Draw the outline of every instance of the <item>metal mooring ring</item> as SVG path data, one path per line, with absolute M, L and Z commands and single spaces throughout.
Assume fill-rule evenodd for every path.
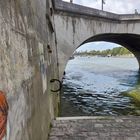
M 50 83 L 54 83 L 56 80 L 59 84 L 59 89 L 55 90 L 50 90 L 53 92 L 57 92 L 61 90 L 62 86 L 62 84 L 60 80 L 56 79 L 52 79 L 51 78 Z

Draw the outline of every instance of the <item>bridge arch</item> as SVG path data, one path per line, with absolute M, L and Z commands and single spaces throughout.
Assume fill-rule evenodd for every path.
M 83 44 L 88 42 L 95 41 L 104 41 L 113 42 L 121 45 L 125 47 L 133 53 L 137 59 L 140 66 L 140 15 L 133 14 L 125 15 L 120 15 L 112 13 L 102 11 L 95 9 L 82 6 L 74 4 L 70 4 L 62 1 L 55 0 L 55 5 L 54 24 L 54 28 L 57 42 L 56 40 L 58 51 L 58 55 L 60 79 L 61 79 L 66 65 L 69 58 L 78 47 Z
M 88 39 L 82 43 L 79 47 L 83 44 L 96 41 L 104 41 L 118 44 L 124 47 L 129 50 L 129 51 L 133 53 L 137 60 L 139 65 L 139 69 L 140 67 L 140 46 L 139 48 L 140 44 L 140 35 L 134 34 L 124 34 L 126 33 L 121 34 L 110 33 L 106 34 L 102 34 L 96 35 Z
M 76 50 L 77 49 L 82 45 L 86 43 L 94 42 L 99 41 L 103 41 L 107 42 L 114 43 L 118 44 L 124 47 L 134 54 L 134 55 L 136 58 L 138 62 L 139 68 L 140 70 L 140 46 L 139 48 L 140 44 L 140 35 L 134 34 L 127 34 L 123 33 L 123 34 L 112 33 L 108 33 L 106 34 L 99 34 L 91 37 L 82 42 L 78 47 L 73 47 L 73 50 L 71 51 L 69 51 L 69 55 L 67 55 L 67 58 L 62 62 L 64 62 L 63 64 L 64 66 L 62 72 L 63 73 L 69 60 L 69 59 L 73 54 Z

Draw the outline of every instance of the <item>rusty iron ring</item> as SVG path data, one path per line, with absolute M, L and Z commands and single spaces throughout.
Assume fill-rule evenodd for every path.
M 50 83 L 54 83 L 55 81 L 59 83 L 59 88 L 57 90 L 53 90 L 51 89 L 52 92 L 57 92 L 61 90 L 62 86 L 62 84 L 60 80 L 56 79 L 52 79 L 51 78 Z

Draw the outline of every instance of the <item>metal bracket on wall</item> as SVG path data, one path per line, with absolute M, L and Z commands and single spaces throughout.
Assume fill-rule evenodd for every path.
M 47 48 L 49 53 L 53 53 L 52 52 L 50 45 L 48 43 Z
M 62 85 L 61 81 L 57 79 L 52 79 L 51 78 L 50 83 L 58 82 L 59 84 L 59 88 L 56 90 L 51 90 L 52 92 L 56 92 L 61 91 Z

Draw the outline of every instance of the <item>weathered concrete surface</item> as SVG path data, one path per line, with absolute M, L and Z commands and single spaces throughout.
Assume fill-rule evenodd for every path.
M 8 100 L 9 110 L 7 132 L 6 140 L 46 140 L 48 136 L 50 125 L 51 120 L 58 114 L 58 107 L 59 99 L 57 93 L 53 94 L 49 90 L 55 88 L 56 85 L 52 84 L 50 86 L 50 79 L 54 78 L 58 79 L 57 57 L 56 48 L 55 35 L 53 31 L 51 24 L 51 19 L 53 25 L 53 17 L 50 12 L 51 2 L 52 1 L 46 0 L 0 0 L 0 65 L 0 90 L 5 91 Z M 50 45 L 51 53 L 49 52 L 47 46 Z
M 60 1 L 56 0 L 55 0 L 56 4 L 55 9 L 55 15 L 54 17 L 57 42 L 59 59 L 60 77 L 62 77 L 63 72 L 69 59 L 69 58 L 80 45 L 88 42 L 97 41 L 105 41 L 117 43 L 125 47 L 131 51 L 136 57 L 140 65 L 140 15 L 119 15 L 90 8 L 78 5 Z
M 139 140 L 140 138 L 140 117 L 137 117 L 131 116 L 129 117 L 83 117 L 63 118 L 59 118 L 54 121 L 53 122 L 49 140 Z

